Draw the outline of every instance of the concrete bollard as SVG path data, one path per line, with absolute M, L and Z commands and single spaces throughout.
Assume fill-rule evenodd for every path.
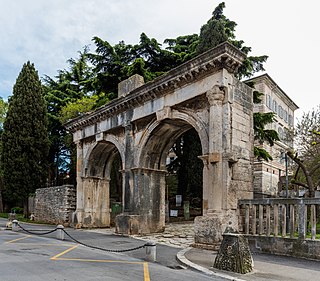
M 12 223 L 12 231 L 16 231 L 16 233 L 19 229 L 19 225 L 18 227 L 19 222 L 17 220 L 13 220 Z
M 62 225 L 58 225 L 57 227 L 57 231 L 56 238 L 60 240 L 64 240 L 64 234 L 65 234 L 63 230 L 64 230 L 64 226 Z
M 151 262 L 155 262 L 156 260 L 156 243 L 152 241 L 149 241 L 145 244 L 146 248 L 146 260 Z

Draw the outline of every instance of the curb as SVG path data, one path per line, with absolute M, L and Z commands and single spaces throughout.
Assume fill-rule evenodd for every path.
M 184 249 L 177 253 L 176 257 L 178 261 L 189 268 L 190 268 L 203 273 L 209 276 L 215 276 L 227 279 L 227 280 L 236 281 L 246 281 L 246 280 L 235 277 L 222 273 L 215 272 L 204 267 L 194 263 L 189 260 L 185 257 L 185 253 L 192 249 L 191 247 Z

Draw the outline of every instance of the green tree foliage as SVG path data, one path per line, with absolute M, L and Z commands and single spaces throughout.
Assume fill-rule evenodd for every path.
M 309 197 L 314 197 L 314 192 L 316 187 L 320 185 L 320 175 L 319 177 L 320 161 L 320 105 L 317 108 L 303 114 L 301 118 L 297 124 L 295 130 L 295 139 L 297 150 L 296 152 L 290 151 L 286 154 L 296 163 L 296 169 L 295 174 L 292 180 L 292 183 L 302 187 L 309 188 Z
M 251 77 L 255 72 L 264 71 L 263 63 L 267 60 L 268 56 L 249 56 L 249 53 L 252 51 L 251 47 L 245 46 L 243 40 L 236 40 L 235 31 L 237 24 L 233 21 L 229 20 L 223 13 L 225 7 L 225 3 L 221 2 L 215 9 L 212 14 L 212 16 L 206 24 L 201 27 L 198 46 L 197 47 L 197 54 L 200 54 L 226 41 L 228 41 L 247 55 L 247 57 L 243 64 L 240 68 L 237 75 L 240 79 L 246 77 Z
M 88 112 L 92 110 L 95 106 L 98 99 L 98 96 L 93 96 L 89 97 L 85 96 L 80 99 L 68 103 L 61 109 L 60 114 L 60 120 L 63 124 L 64 123 L 69 120 L 77 117 L 82 115 L 84 112 Z
M 6 102 L 0 97 L 0 132 L 2 132 L 4 120 L 5 120 L 6 115 L 8 107 L 8 103 Z
M 47 102 L 48 114 L 48 128 L 50 143 L 50 147 L 48 159 L 49 165 L 49 176 L 48 181 L 50 185 L 59 185 L 63 183 L 70 169 L 74 165 L 73 161 L 70 161 L 71 156 L 71 151 L 74 151 L 74 146 L 61 121 L 75 116 L 68 116 L 69 112 L 64 107 L 70 108 L 70 105 L 90 95 L 95 91 L 93 86 L 94 82 L 92 67 L 88 63 L 88 49 L 86 46 L 83 51 L 79 53 L 79 57 L 76 59 L 72 59 L 68 60 L 69 65 L 69 69 L 65 70 L 59 70 L 57 75 L 54 79 L 47 76 L 44 79 L 44 86 L 45 98 Z M 70 173 L 70 182 L 75 183 L 75 175 Z M 63 111 L 66 116 L 61 115 Z M 92 108 L 86 108 L 86 110 L 90 110 Z
M 47 175 L 47 160 L 49 144 L 47 129 L 47 110 L 40 80 L 33 64 L 27 62 L 23 67 L 17 79 L 13 89 L 13 94 L 9 101 L 9 106 L 6 118 L 4 122 L 2 158 L 4 186 L 4 195 L 6 200 L 12 203 L 23 201 L 27 208 L 28 196 L 38 188 L 42 188 L 46 185 Z M 29 210 L 25 208 L 25 214 Z
M 198 201 L 192 202 L 191 203 L 193 206 L 201 208 L 202 192 L 202 178 L 203 162 L 197 157 L 202 155 L 202 151 L 201 142 L 199 138 L 198 134 L 195 129 L 191 129 L 179 137 L 172 148 L 175 155 L 176 156 L 174 160 L 170 162 L 167 166 L 169 173 L 177 175 L 178 182 L 177 193 L 182 195 L 183 200 L 190 200 L 198 198 Z
M 3 100 L 4 99 L 0 98 L 0 137 L 2 141 L 2 139 L 3 125 L 5 118 L 8 106 L 8 103 Z M 2 165 L 0 165 L 0 212 L 3 212 L 3 202 L 2 198 L 3 186 L 3 174 Z M 2 159 L 1 154 L 2 156 L 2 142 L 1 140 L 0 143 L 0 159 Z

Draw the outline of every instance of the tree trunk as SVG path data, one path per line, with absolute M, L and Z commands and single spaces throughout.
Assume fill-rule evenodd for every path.
M 23 203 L 24 207 L 24 213 L 23 213 L 25 218 L 28 218 L 29 216 L 29 199 L 27 196 L 26 200 L 25 198 Z
M 2 193 L 0 189 L 0 212 L 1 214 L 4 210 L 3 205 Z

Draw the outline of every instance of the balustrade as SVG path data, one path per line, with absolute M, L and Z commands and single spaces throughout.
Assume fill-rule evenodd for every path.
M 317 231 L 317 224 L 320 214 L 320 198 L 301 199 L 299 198 L 294 199 L 278 198 L 268 198 L 265 199 L 239 200 L 240 214 L 240 226 L 242 226 L 243 232 L 248 235 L 256 235 L 269 237 L 274 236 L 281 236 L 287 238 L 294 238 L 303 239 L 310 238 L 315 241 L 318 232 L 320 235 L 320 230 Z

